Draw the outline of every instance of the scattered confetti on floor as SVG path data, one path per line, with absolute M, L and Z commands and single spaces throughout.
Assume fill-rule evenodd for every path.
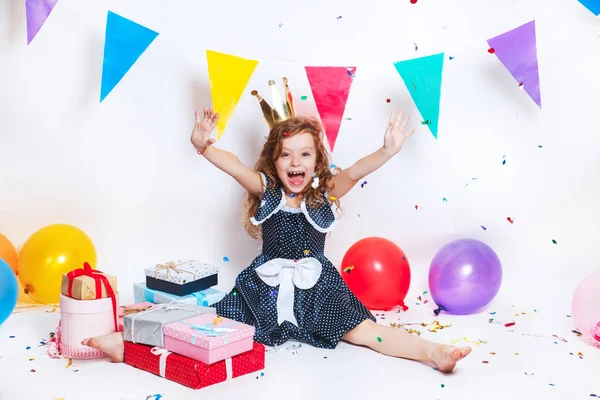
M 452 60 L 456 57 L 449 56 L 449 60 Z
M 307 100 L 308 97 L 306 96 L 301 96 L 301 98 L 300 96 L 301 100 Z
M 362 183 L 361 184 L 361 188 L 365 188 L 363 187 L 369 182 L 365 181 Z
M 512 225 L 514 222 L 514 221 L 511 217 L 507 217 L 507 221 L 511 223 Z
M 443 202 L 447 202 L 447 198 L 444 197 L 442 200 Z
M 386 100 L 387 103 L 390 103 L 391 101 L 390 97 L 389 99 L 388 97 Z
M 482 225 L 480 226 L 483 230 L 487 230 L 488 229 L 484 226 Z
M 479 339 L 477 341 L 473 341 L 469 340 L 466 336 L 462 336 L 464 337 L 458 339 L 451 342 L 453 344 L 457 343 L 461 341 L 465 341 L 465 342 L 474 344 L 477 346 L 482 345 L 480 344 L 485 344 L 489 343 L 487 341 L 483 341 Z
M 557 244 L 557 241 L 553 239 L 552 242 L 553 244 Z
M 223 262 L 229 262 L 229 257 L 225 256 L 223 258 Z
M 489 48 L 488 51 L 488 53 L 493 54 L 495 53 L 495 49 L 493 48 Z

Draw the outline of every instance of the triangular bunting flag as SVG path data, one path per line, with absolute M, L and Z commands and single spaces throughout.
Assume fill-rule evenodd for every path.
M 331 152 L 333 151 L 340 127 L 346 104 L 357 67 L 305 67 L 308 79 L 319 115 L 324 128 Z
M 579 2 L 583 5 L 596 16 L 600 15 L 600 0 L 579 0 Z
M 30 44 L 42 26 L 57 3 L 57 0 L 26 0 L 26 10 L 27 32 L 27 43 Z
M 114 88 L 158 35 L 158 33 L 153 31 L 130 20 L 108 11 L 104 49 L 104 56 L 102 72 L 101 91 L 100 101 L 101 103 Z
M 214 51 L 207 50 L 208 71 L 212 98 L 212 104 L 215 111 L 219 113 L 219 119 L 216 126 L 217 140 L 220 140 L 229 120 L 232 116 L 242 94 L 258 63 L 258 60 L 252 60 Z
M 493 50 L 494 48 L 494 53 L 516 80 L 521 88 L 525 90 L 538 106 L 541 108 L 541 102 L 540 83 L 538 67 L 535 25 L 535 19 L 528 23 L 486 41 Z
M 435 138 L 437 139 L 439 113 L 441 93 L 442 76 L 444 57 L 444 53 L 440 53 L 434 55 L 393 63 L 404 82 L 423 120 L 422 123 L 427 125 Z

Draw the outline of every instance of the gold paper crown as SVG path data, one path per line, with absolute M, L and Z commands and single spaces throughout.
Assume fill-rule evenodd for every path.
M 252 90 L 251 94 L 256 98 L 266 121 L 270 128 L 272 128 L 274 124 L 280 121 L 283 121 L 295 116 L 294 104 L 293 103 L 293 98 L 288 85 L 288 79 L 284 76 L 283 81 L 285 92 L 285 101 L 280 95 L 275 85 L 275 81 L 270 79 L 268 83 L 271 88 L 272 95 L 273 107 L 268 104 L 264 98 L 259 95 L 257 90 Z

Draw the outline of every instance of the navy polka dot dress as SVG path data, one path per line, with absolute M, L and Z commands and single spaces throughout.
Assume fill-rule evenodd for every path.
M 219 315 L 254 326 L 256 341 L 268 346 L 280 345 L 291 339 L 322 348 L 334 349 L 344 334 L 367 319 L 376 320 L 370 312 L 351 292 L 332 263 L 324 255 L 325 235 L 336 226 L 335 217 L 324 192 L 325 202 L 320 208 L 309 209 L 303 201 L 300 208 L 289 208 L 285 206 L 286 200 L 283 190 L 277 184 L 274 188 L 265 190 L 259 209 L 251 220 L 255 225 L 262 224 L 262 253 L 254 259 L 253 263 L 238 275 L 234 288 L 215 307 Z M 293 316 L 278 323 L 278 295 L 284 284 L 283 279 L 279 285 L 267 284 L 256 269 L 275 259 L 297 260 L 297 262 L 306 262 L 305 258 L 316 259 L 321 266 L 320 274 L 312 287 L 303 290 L 294 283 L 288 283 L 288 293 L 293 292 Z M 266 176 L 261 173 L 264 182 Z

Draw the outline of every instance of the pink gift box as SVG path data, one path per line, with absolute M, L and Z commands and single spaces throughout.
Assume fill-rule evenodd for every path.
M 111 298 L 104 298 L 96 300 L 78 300 L 60 294 L 60 307 L 61 313 L 59 350 L 65 357 L 82 359 L 106 357 L 103 353 L 88 346 L 81 345 L 81 341 L 86 338 L 100 336 L 115 332 L 115 310 L 114 312 Z M 117 307 L 118 305 L 118 295 L 116 295 Z
M 248 351 L 252 350 L 253 346 L 254 327 L 222 317 L 217 318 L 217 314 L 207 313 L 185 320 L 165 325 L 163 330 L 164 336 L 164 347 L 170 351 L 208 364 L 212 364 Z

